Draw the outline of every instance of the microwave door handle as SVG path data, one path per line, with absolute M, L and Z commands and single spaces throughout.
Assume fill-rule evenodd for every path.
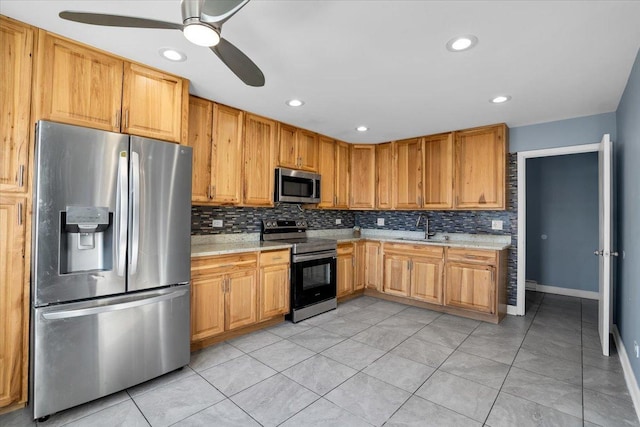
M 125 270 L 126 259 L 128 208 L 128 172 L 127 151 L 121 151 L 119 155 L 118 166 L 117 186 L 116 193 L 116 207 L 117 215 L 116 219 L 117 239 L 116 253 L 117 263 L 117 267 L 116 272 L 118 276 L 124 276 Z
M 132 195 L 131 199 L 132 207 L 132 223 L 131 230 L 132 236 L 131 240 L 130 263 L 130 274 L 132 275 L 136 274 L 137 270 L 139 254 L 140 215 L 140 166 L 139 155 L 136 151 L 131 153 L 132 167 Z

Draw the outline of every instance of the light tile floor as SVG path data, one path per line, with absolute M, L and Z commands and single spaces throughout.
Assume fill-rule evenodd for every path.
M 335 310 L 297 324 L 286 323 L 213 346 L 193 354 L 189 367 L 108 397 L 53 415 L 43 426 L 246 426 L 492 426 L 639 426 L 617 355 L 607 358 L 600 354 L 597 327 L 597 302 L 567 297 L 529 293 L 528 312 L 524 317 L 508 317 L 498 326 L 362 296 L 344 303 Z M 27 410 L 0 416 L 0 426 L 34 425 Z

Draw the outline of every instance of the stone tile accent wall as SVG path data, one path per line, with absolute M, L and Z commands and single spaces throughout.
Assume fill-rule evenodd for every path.
M 259 233 L 262 219 L 307 219 L 310 229 L 317 230 L 342 228 L 346 229 L 358 225 L 363 228 L 410 231 L 423 231 L 423 225 L 416 227 L 416 222 L 420 214 L 427 215 L 430 222 L 430 231 L 455 233 L 511 235 L 512 246 L 509 251 L 508 268 L 508 304 L 516 305 L 517 249 L 517 153 L 511 153 L 508 160 L 508 193 L 509 203 L 507 211 L 351 211 L 300 209 L 294 204 L 282 204 L 274 208 L 213 207 L 192 206 L 192 235 L 240 233 Z M 503 220 L 503 230 L 497 231 L 491 229 L 491 220 Z M 223 228 L 212 228 L 212 219 L 223 219 Z M 385 226 L 380 227 L 376 225 L 377 218 L 385 218 Z M 337 217 L 343 221 L 341 225 L 334 224 Z

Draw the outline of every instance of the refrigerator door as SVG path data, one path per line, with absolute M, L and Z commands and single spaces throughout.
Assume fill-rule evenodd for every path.
M 190 147 L 132 136 L 131 141 L 130 166 L 130 196 L 128 282 L 127 291 L 134 291 L 190 282 L 190 270 L 191 186 L 192 151 Z
M 189 284 L 122 296 L 102 298 L 98 300 L 64 304 L 32 310 L 33 335 L 32 384 L 32 402 L 35 419 L 130 387 L 186 365 L 190 358 L 189 342 L 190 338 L 189 327 L 190 305 Z
M 127 171 L 129 137 L 125 135 L 44 121 L 40 121 L 37 126 L 34 185 L 34 194 L 32 286 L 33 304 L 37 306 L 125 292 L 127 223 L 126 219 L 128 178 Z M 120 221 L 121 213 L 125 213 L 125 220 Z

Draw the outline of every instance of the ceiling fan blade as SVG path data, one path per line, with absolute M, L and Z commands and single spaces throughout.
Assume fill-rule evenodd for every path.
M 221 38 L 219 44 L 210 48 L 234 74 L 242 80 L 246 85 L 257 87 L 264 86 L 265 82 L 264 75 L 257 65 L 236 47 L 225 39 Z
M 201 9 L 201 14 L 200 18 L 202 21 L 207 23 L 221 25 L 229 19 L 251 0 L 204 0 Z
M 104 26 L 123 27 L 158 29 L 171 29 L 182 30 L 184 25 L 162 21 L 140 18 L 116 15 L 83 12 L 63 11 L 59 13 L 59 17 L 66 20 L 87 24 Z

